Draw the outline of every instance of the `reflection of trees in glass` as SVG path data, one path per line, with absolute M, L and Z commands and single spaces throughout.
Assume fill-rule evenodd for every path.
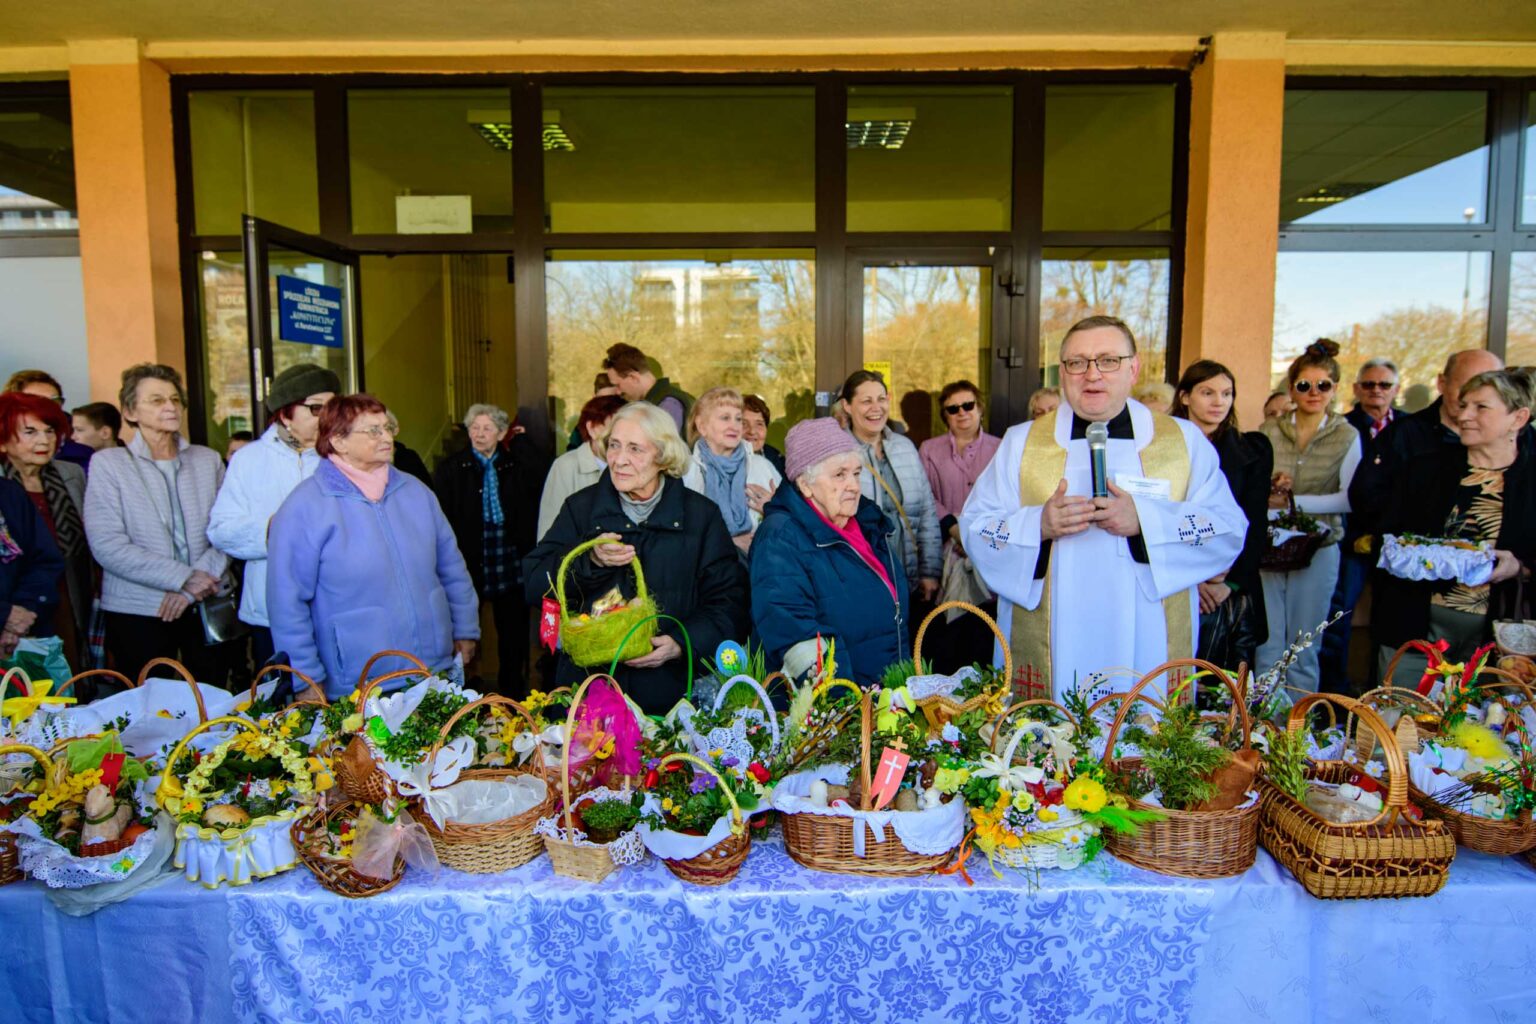
M 892 378 L 887 384 L 895 402 L 910 391 L 921 390 L 937 394 L 947 382 L 962 378 L 971 379 L 986 394 L 990 385 L 977 374 L 990 366 L 990 361 L 979 359 L 979 350 L 985 346 L 982 329 L 983 281 L 990 281 L 990 272 L 984 278 L 981 268 L 971 267 L 868 267 L 864 273 L 864 361 L 890 361 Z
M 1403 390 L 1420 383 L 1432 388 L 1450 353 L 1460 350 L 1485 347 L 1487 331 L 1486 309 L 1481 307 L 1464 310 L 1427 303 L 1422 305 L 1405 305 L 1383 311 L 1367 321 L 1342 325 L 1327 335 L 1340 344 L 1339 360 L 1342 384 L 1353 384 L 1363 363 L 1372 358 L 1389 358 L 1398 366 L 1400 383 Z M 1276 352 L 1277 386 L 1284 385 L 1284 368 L 1299 352 Z M 1337 406 L 1343 410 L 1353 404 L 1352 392 L 1346 391 Z M 1512 316 L 1511 337 L 1513 341 L 1514 329 Z
M 556 415 L 566 429 L 588 397 L 607 348 L 618 341 L 636 345 L 660 364 L 662 373 L 695 395 L 720 384 L 763 396 L 777 416 L 782 415 L 792 392 L 814 388 L 814 265 L 811 260 L 740 260 L 718 265 L 697 261 L 574 261 L 549 263 L 546 286 L 550 361 L 550 394 L 557 402 Z
M 1536 365 L 1536 253 L 1514 253 L 1512 266 L 1509 320 L 1507 332 L 1506 359 L 1509 365 Z
M 1168 320 L 1169 265 L 1167 259 L 1079 260 L 1042 260 L 1041 315 L 1042 361 L 1048 366 L 1056 361 L 1061 339 L 1071 325 L 1086 316 L 1103 314 L 1117 316 L 1128 324 L 1137 338 L 1142 368 L 1141 380 L 1163 380 L 1165 375 Z

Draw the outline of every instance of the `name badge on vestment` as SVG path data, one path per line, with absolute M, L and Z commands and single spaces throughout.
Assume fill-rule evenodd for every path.
M 1118 488 L 1134 496 L 1167 500 L 1171 499 L 1171 480 L 1116 473 L 1114 482 Z

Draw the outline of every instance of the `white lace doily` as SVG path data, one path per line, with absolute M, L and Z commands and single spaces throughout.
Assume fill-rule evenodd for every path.
M 950 696 L 966 682 L 980 677 L 980 673 L 972 666 L 965 666 L 952 675 L 933 674 L 912 676 L 906 684 L 914 699 L 919 701 L 932 696 Z
M 623 866 L 638 864 L 644 859 L 646 848 L 639 831 L 638 825 L 606 845 L 611 859 L 616 865 Z M 602 844 L 592 843 L 583 831 L 573 826 L 568 829 L 563 826 L 564 815 L 542 818 L 534 829 L 534 834 L 580 846 L 593 846 Z M 581 800 L 595 800 L 618 799 L 628 801 L 631 797 L 630 791 L 616 791 L 603 786 L 582 794 Z
M 129 877 L 149 855 L 154 848 L 161 824 L 143 834 L 128 848 L 117 853 L 98 857 L 81 857 L 71 854 L 63 847 L 43 835 L 36 822 L 27 817 L 9 827 L 16 836 L 21 866 L 27 875 L 45 883 L 48 887 L 76 889 L 105 882 L 119 882 Z
M 1488 582 L 1493 571 L 1494 559 L 1491 544 L 1485 541 L 1470 549 L 1444 544 L 1408 544 L 1395 535 L 1385 534 L 1378 566 L 1399 578 L 1416 581 L 1439 580 L 1456 580 L 1467 586 L 1478 586 Z

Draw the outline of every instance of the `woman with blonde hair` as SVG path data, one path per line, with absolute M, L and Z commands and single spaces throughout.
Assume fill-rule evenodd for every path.
M 711 655 L 722 641 L 745 636 L 747 615 L 744 573 L 720 509 L 713 501 L 681 484 L 692 459 L 669 414 L 645 402 L 632 402 L 613 415 L 601 439 L 609 471 L 595 483 L 568 497 L 551 527 L 524 562 L 525 597 L 533 604 L 552 593 L 563 559 L 579 545 L 598 537 L 604 542 L 571 562 L 566 588 L 570 614 L 588 613 L 616 590 L 625 602 L 637 595 L 633 562 L 639 559 L 648 589 L 660 610 L 684 624 L 696 660 Z M 676 622 L 665 619 L 658 623 L 652 652 L 621 664 L 616 680 L 648 714 L 665 713 L 684 695 L 689 674 L 683 634 Z M 578 685 L 588 672 L 562 652 L 556 670 L 556 685 Z
M 719 507 L 729 533 L 744 559 L 756 530 L 762 520 L 763 507 L 781 482 L 781 475 L 766 458 L 754 452 L 750 443 L 746 443 L 743 419 L 744 404 L 740 393 L 728 387 L 714 387 L 697 399 L 690 413 L 688 435 L 693 444 L 691 465 L 682 479 L 685 486 L 706 496 Z

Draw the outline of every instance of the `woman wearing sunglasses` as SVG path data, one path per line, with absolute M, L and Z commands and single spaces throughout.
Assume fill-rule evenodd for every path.
M 918 453 L 935 498 L 935 508 L 944 542 L 944 567 L 939 600 L 963 599 L 978 604 L 994 600 L 967 557 L 960 539 L 958 517 L 980 474 L 989 465 L 1002 440 L 983 430 L 978 388 L 967 379 L 948 383 L 941 391 L 939 407 L 947 432 L 923 442 Z M 940 671 L 951 672 L 963 665 L 990 661 L 992 638 L 984 624 L 974 616 L 961 616 L 951 623 L 935 625 L 936 657 Z
M 1311 631 L 1327 617 L 1339 570 L 1343 515 L 1349 511 L 1348 489 L 1362 455 L 1359 433 L 1344 416 L 1330 411 L 1341 374 L 1336 358 L 1340 346 L 1328 339 L 1318 339 L 1293 361 L 1288 370 L 1289 393 L 1295 411 L 1265 420 L 1260 429 L 1274 448 L 1274 468 L 1268 504 L 1272 512 L 1288 509 L 1293 499 L 1296 507 L 1328 527 L 1328 535 L 1307 567 L 1290 572 L 1261 572 L 1269 638 L 1258 649 L 1256 671 L 1262 672 L 1275 662 L 1301 631 Z M 1288 672 L 1287 685 L 1314 692 L 1319 687 L 1318 644 L 1314 643 L 1301 654 Z

